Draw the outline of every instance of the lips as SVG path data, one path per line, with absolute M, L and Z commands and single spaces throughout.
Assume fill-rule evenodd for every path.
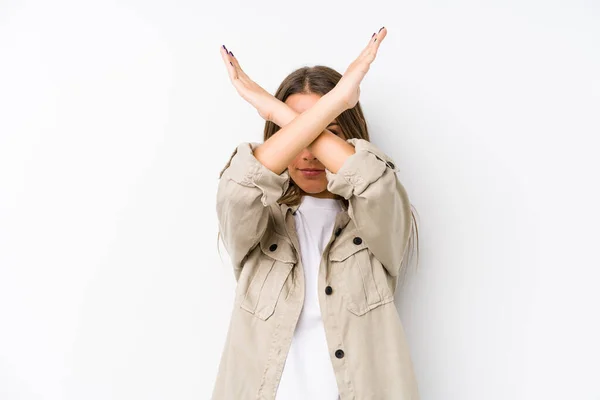
M 324 170 L 320 169 L 299 169 L 300 172 L 304 177 L 309 178 L 320 178 L 324 172 Z

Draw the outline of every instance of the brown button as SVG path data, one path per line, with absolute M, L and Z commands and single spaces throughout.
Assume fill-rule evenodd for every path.
M 342 229 L 338 227 L 335 232 L 335 236 L 339 236 L 342 230 Z
M 270 251 L 275 251 L 277 248 L 277 244 L 272 244 L 269 248 Z
M 327 286 L 325 289 L 325 293 L 328 295 L 330 295 L 333 291 L 331 287 L 332 286 Z
M 362 243 L 362 239 L 360 237 L 356 237 L 353 239 L 353 243 L 357 245 L 360 245 Z
M 343 358 L 344 356 L 344 351 L 340 349 L 339 349 L 335 351 L 335 356 L 338 358 Z

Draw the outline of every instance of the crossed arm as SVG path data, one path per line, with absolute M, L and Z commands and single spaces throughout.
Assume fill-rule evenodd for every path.
M 350 155 L 355 154 L 355 148 L 337 135 L 325 128 L 344 110 L 343 104 L 334 89 L 321 97 L 311 108 L 300 114 L 284 103 L 280 101 L 273 113 L 271 119 L 274 123 L 282 128 L 254 150 L 254 156 L 264 165 L 276 174 L 282 173 L 301 150 L 307 147 L 323 165 L 332 172 L 336 173 Z
M 279 125 L 281 129 L 256 149 L 253 154 L 263 165 L 276 174 L 281 174 L 295 157 L 305 148 L 309 149 L 329 171 L 336 173 L 348 157 L 355 153 L 354 147 L 326 129 L 329 123 L 345 110 L 353 108 L 358 102 L 360 91 L 360 84 L 375 58 L 379 47 L 388 32 L 383 26 L 378 33 L 373 33 L 367 45 L 346 70 L 334 88 L 320 98 L 312 107 L 299 115 L 288 106 L 270 94 L 248 77 L 241 67 L 236 57 L 223 45 L 220 51 L 228 71 L 231 82 L 242 97 L 255 107 L 262 117 Z
M 263 143 L 253 149 L 251 143 L 243 143 L 239 145 L 220 181 L 217 196 L 217 211 L 221 233 L 227 248 L 231 255 L 236 279 L 241 272 L 245 256 L 260 240 L 267 228 L 268 206 L 275 204 L 288 187 L 289 177 L 285 170 L 298 153 L 307 147 L 326 168 L 329 191 L 349 200 L 348 212 L 370 250 L 392 276 L 398 276 L 410 233 L 410 202 L 405 189 L 396 176 L 396 166 L 386 154 L 366 140 L 354 138 L 345 141 L 325 128 L 346 109 L 352 108 L 358 103 L 359 85 L 375 55 L 379 44 L 387 33 L 383 27 L 378 34 L 374 34 L 369 44 L 351 65 L 333 89 L 324 95 L 309 109 L 299 114 L 264 90 L 244 73 L 235 57 L 223 46 L 221 53 L 228 69 L 232 82 L 242 97 L 255 107 L 262 117 L 277 124 L 281 129 Z

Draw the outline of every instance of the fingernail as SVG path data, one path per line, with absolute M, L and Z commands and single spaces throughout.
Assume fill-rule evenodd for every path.
M 233 67 L 233 64 L 230 60 L 230 63 Z
M 233 55 L 233 54 L 230 50 L 229 53 L 232 57 Z
M 373 33 L 372 38 L 377 34 L 375 33 Z
M 227 50 L 224 44 L 223 47 L 226 51 Z
M 379 31 L 380 31 L 385 27 L 383 27 L 381 28 L 380 29 Z

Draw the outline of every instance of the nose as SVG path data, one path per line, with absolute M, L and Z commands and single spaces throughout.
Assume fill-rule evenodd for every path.
M 316 160 L 316 158 L 306 147 L 303 151 L 302 156 L 303 159 L 309 161 Z

